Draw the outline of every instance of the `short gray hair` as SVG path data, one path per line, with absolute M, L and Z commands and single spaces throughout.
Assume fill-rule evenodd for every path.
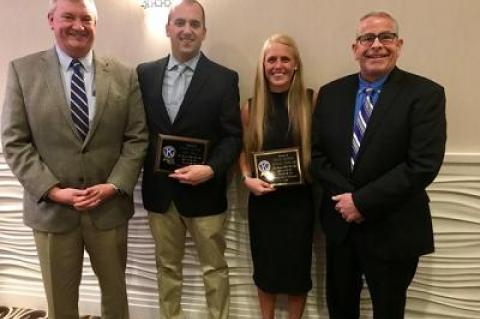
M 94 17 L 95 21 L 98 20 L 98 14 L 95 2 L 95 0 L 65 0 L 67 1 L 74 2 L 78 2 L 82 3 L 87 7 Z M 49 0 L 49 4 L 48 15 L 52 14 L 55 10 L 57 5 L 58 0 Z
M 384 18 L 388 19 L 392 21 L 394 25 L 394 30 L 397 35 L 399 34 L 399 25 L 396 19 L 389 13 L 385 11 L 374 11 L 370 12 L 361 17 L 359 21 L 361 22 L 371 17 L 377 17 Z M 358 29 L 357 31 L 357 37 L 358 35 Z

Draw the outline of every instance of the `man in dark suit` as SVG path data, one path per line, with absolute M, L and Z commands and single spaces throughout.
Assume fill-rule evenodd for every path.
M 162 318 L 185 318 L 180 306 L 182 279 L 182 262 L 184 251 L 186 230 L 190 233 L 195 244 L 202 268 L 208 306 L 209 318 L 227 318 L 229 298 L 228 269 L 224 256 L 225 244 L 224 233 L 225 211 L 227 207 L 226 188 L 228 171 L 238 156 L 241 148 L 241 129 L 239 109 L 238 74 L 207 59 L 199 50 L 206 34 L 204 8 L 195 0 L 180 2 L 171 8 L 165 30 L 171 42 L 171 53 L 168 57 L 152 62 L 139 65 L 138 74 L 150 132 L 150 145 L 145 163 L 142 189 L 144 206 L 148 210 L 150 227 L 155 241 L 160 310 Z M 206 163 L 183 166 L 169 173 L 156 173 L 154 169 L 158 134 L 162 134 L 207 140 L 209 145 Z
M 127 248 L 127 224 L 134 211 L 132 195 L 147 147 L 148 136 L 141 96 L 135 71 L 112 59 L 99 57 L 92 50 L 95 34 L 97 11 L 93 0 L 51 0 L 48 16 L 50 26 L 55 36 L 55 48 L 33 54 L 10 62 L 2 120 L 2 142 L 6 160 L 12 171 L 24 187 L 24 223 L 33 229 L 47 298 L 49 318 L 78 318 L 78 291 L 82 272 L 84 249 L 88 251 L 93 269 L 98 278 L 102 294 L 102 318 L 116 319 L 129 318 L 125 279 Z
M 321 88 L 313 121 L 312 174 L 323 186 L 326 194 L 321 205 L 321 218 L 327 241 L 327 301 L 330 318 L 359 318 L 359 303 L 364 275 L 370 292 L 375 318 L 392 319 L 403 318 L 407 291 L 415 273 L 419 256 L 434 251 L 431 217 L 425 188 L 435 179 L 443 160 L 446 136 L 445 103 L 444 89 L 439 85 L 425 78 L 401 70 L 395 66 L 404 40 L 398 38 L 398 25 L 394 18 L 385 12 L 373 12 L 360 19 L 356 40 L 352 47 L 354 55 L 360 66 L 360 72 L 334 81 Z

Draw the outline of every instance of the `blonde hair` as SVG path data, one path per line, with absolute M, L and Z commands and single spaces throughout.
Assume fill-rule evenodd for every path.
M 246 154 L 253 152 L 262 150 L 264 141 L 264 136 L 268 123 L 266 123 L 266 116 L 269 112 L 272 104 L 270 92 L 265 76 L 264 67 L 264 63 L 266 51 L 275 43 L 286 45 L 292 50 L 296 64 L 296 70 L 292 78 L 288 92 L 287 103 L 289 122 L 289 126 L 294 142 L 300 149 L 302 169 L 305 179 L 310 180 L 311 136 L 311 119 L 312 107 L 311 102 L 307 97 L 306 90 L 303 79 L 303 67 L 298 48 L 295 42 L 290 36 L 283 34 L 274 34 L 266 40 L 261 51 L 258 61 L 254 86 L 254 91 L 249 110 L 248 125 L 244 132 L 244 146 Z

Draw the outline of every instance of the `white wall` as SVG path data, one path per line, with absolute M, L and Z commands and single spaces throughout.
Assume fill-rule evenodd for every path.
M 421 258 L 418 270 L 408 294 L 406 319 L 466 319 L 477 318 L 480 311 L 480 217 L 478 213 L 480 206 L 480 156 L 449 155 L 439 177 L 429 190 L 434 218 L 436 253 Z M 12 305 L 42 309 L 46 308 L 39 267 L 31 231 L 22 224 L 21 201 L 22 189 L 4 163 L 0 167 L 0 304 Z M 255 288 L 251 278 L 252 265 L 249 253 L 245 193 L 240 186 L 239 180 L 234 180 L 229 189 L 230 208 L 228 212 L 227 233 L 227 260 L 230 267 L 231 293 L 231 318 L 260 318 Z M 149 232 L 146 214 L 140 204 L 138 188 L 136 194 L 137 212 L 130 223 L 127 274 L 128 293 L 132 319 L 152 319 L 158 317 L 153 241 Z M 185 276 L 183 306 L 190 318 L 205 318 L 206 307 L 197 257 L 190 240 L 188 241 L 184 266 Z M 313 288 L 309 295 L 304 318 L 327 318 L 324 296 L 324 260 L 322 236 L 317 230 L 314 246 L 314 261 L 312 267 Z M 80 310 L 84 314 L 99 314 L 99 290 L 93 273 L 86 258 L 81 290 Z M 362 318 L 371 318 L 371 307 L 366 292 L 362 304 Z M 280 318 L 287 318 L 282 310 Z

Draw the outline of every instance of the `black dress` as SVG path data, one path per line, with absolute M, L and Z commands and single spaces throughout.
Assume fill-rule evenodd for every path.
M 311 269 L 313 226 L 314 220 L 312 196 L 310 186 L 306 185 L 297 186 L 279 187 L 273 192 L 265 195 L 257 196 L 250 194 L 248 208 L 251 251 L 254 269 L 253 279 L 258 288 L 268 293 L 298 295 L 307 293 L 311 289 L 312 285 L 310 273 Z M 273 106 L 271 112 L 267 116 L 268 126 L 265 133 L 263 150 L 270 150 L 295 146 L 290 133 L 289 135 L 288 113 L 286 105 L 286 93 L 272 93 Z

